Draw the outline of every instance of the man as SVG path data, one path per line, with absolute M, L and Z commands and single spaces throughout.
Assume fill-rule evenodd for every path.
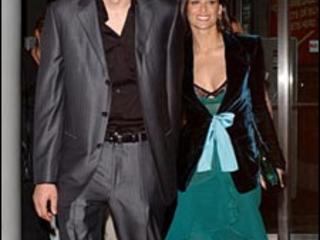
M 57 214 L 61 240 L 102 239 L 107 211 L 112 215 L 119 240 L 164 239 L 175 206 L 176 192 L 176 160 L 181 110 L 181 92 L 183 65 L 183 29 L 179 14 L 179 2 L 172 0 L 139 0 L 135 2 L 130 0 L 59 0 L 52 3 L 47 12 L 41 44 L 41 60 L 36 94 L 34 152 L 35 187 L 34 200 L 38 215 L 49 221 Z

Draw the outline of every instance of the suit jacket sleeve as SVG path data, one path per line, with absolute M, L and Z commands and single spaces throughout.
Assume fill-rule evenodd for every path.
M 34 127 L 34 181 L 36 184 L 48 182 L 54 183 L 57 179 L 58 163 L 60 159 L 61 145 L 61 141 L 63 130 L 63 104 L 64 100 L 63 81 L 63 70 L 62 66 L 63 62 L 60 40 L 59 25 L 54 11 L 53 4 L 47 9 L 41 41 L 41 61 L 39 69 L 36 89 L 35 104 Z
M 250 87 L 252 91 L 253 111 L 255 116 L 258 139 L 259 142 L 266 155 L 267 159 L 271 161 L 274 167 L 278 168 L 285 169 L 285 161 L 281 150 L 279 144 L 271 115 L 268 110 L 265 95 L 265 83 L 264 79 L 265 75 L 265 69 L 263 51 L 261 42 L 261 38 L 257 38 L 256 46 L 252 61 L 252 77 L 250 83 Z

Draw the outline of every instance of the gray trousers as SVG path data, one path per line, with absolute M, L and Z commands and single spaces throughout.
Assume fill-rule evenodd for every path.
M 117 144 L 105 142 L 100 160 L 95 172 L 90 180 L 82 192 L 74 201 L 68 203 L 59 200 L 58 209 L 58 222 L 61 240 L 102 240 L 104 235 L 105 224 L 108 214 L 110 214 L 114 222 L 116 233 L 119 240 L 163 240 L 175 208 L 175 203 L 170 206 L 166 206 L 162 201 L 160 195 L 160 185 L 148 141 Z

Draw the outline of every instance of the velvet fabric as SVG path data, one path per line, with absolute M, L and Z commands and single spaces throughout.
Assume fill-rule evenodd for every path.
M 225 53 L 227 73 L 227 88 L 225 96 L 217 113 L 228 112 L 235 114 L 234 124 L 226 130 L 230 136 L 237 160 L 239 170 L 232 172 L 232 178 L 239 192 L 247 192 L 255 188 L 258 182 L 259 166 L 259 155 L 262 149 L 266 154 L 266 157 L 271 161 L 274 167 L 285 169 L 285 162 L 282 154 L 279 145 L 271 116 L 267 108 L 264 86 L 265 79 L 264 60 L 262 47 L 260 37 L 252 35 L 238 35 L 230 33 L 224 33 L 223 37 L 225 45 Z M 178 168 L 179 182 L 179 190 L 185 190 L 196 168 L 197 164 L 202 152 L 212 117 L 208 111 L 201 103 L 194 92 L 193 81 L 193 63 L 192 38 L 189 36 L 186 41 L 186 62 L 185 75 L 183 87 L 184 91 L 184 125 L 181 135 L 179 164 Z

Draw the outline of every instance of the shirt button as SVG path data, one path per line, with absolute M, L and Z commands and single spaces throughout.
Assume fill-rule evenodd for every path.
M 106 117 L 108 115 L 107 112 L 102 112 L 102 116 Z
M 97 149 L 98 147 L 98 149 L 102 147 L 102 143 L 98 143 L 96 146 Z
M 122 93 L 120 92 L 122 91 L 118 88 L 114 91 L 118 94 Z

